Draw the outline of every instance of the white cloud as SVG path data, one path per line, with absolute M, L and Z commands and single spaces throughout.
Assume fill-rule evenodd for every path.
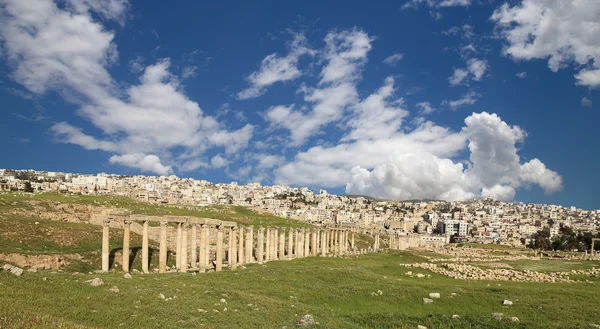
M 420 109 L 420 114 L 423 115 L 427 115 L 432 113 L 436 111 L 436 109 L 428 102 L 420 102 L 416 104 Z
M 198 73 L 197 74 L 198 67 L 194 65 L 190 65 L 192 66 L 187 66 L 183 68 L 181 75 L 181 76 L 183 79 L 187 79 L 196 77 Z
M 424 4 L 432 8 L 446 7 L 461 6 L 468 6 L 471 4 L 471 0 L 408 0 L 402 7 L 402 9 L 412 8 L 416 8 L 421 5 Z
M 476 103 L 477 101 L 481 96 L 482 95 L 478 93 L 473 91 L 470 91 L 462 95 L 460 99 L 451 101 L 445 101 L 444 104 L 448 104 L 451 108 L 451 109 L 455 110 L 466 105 L 472 105 Z
M 211 158 L 211 164 L 213 168 L 221 168 L 227 166 L 229 163 L 229 161 L 220 155 L 218 154 Z
M 283 82 L 293 80 L 301 76 L 302 72 L 298 68 L 298 62 L 301 56 L 306 55 L 313 55 L 316 53 L 307 46 L 306 38 L 301 34 L 295 34 L 288 53 L 285 57 L 281 57 L 276 53 L 266 56 L 261 63 L 261 67 L 258 71 L 254 72 L 247 77 L 250 86 L 237 94 L 237 99 L 247 99 L 259 97 L 264 94 L 269 86 L 277 82 Z
M 130 69 L 133 73 L 138 74 L 144 71 L 145 66 L 144 63 L 144 58 L 141 56 L 136 56 L 135 58 L 129 61 L 129 65 Z
M 135 153 L 131 154 L 116 155 L 112 156 L 109 160 L 110 163 L 115 163 L 134 168 L 139 168 L 143 172 L 150 172 L 155 173 L 161 175 L 167 175 L 173 172 L 171 166 L 164 166 L 161 162 L 159 157 L 152 154 Z
M 525 0 L 513 6 L 505 3 L 495 10 L 491 18 L 495 22 L 500 35 L 506 42 L 504 54 L 516 60 L 548 59 L 548 64 L 551 70 L 555 72 L 571 63 L 582 69 L 575 75 L 577 84 L 592 87 L 600 87 L 600 36 L 597 32 L 600 28 L 600 22 L 597 17 L 600 12 L 600 1 L 565 1 Z
M 467 78 L 469 73 L 467 70 L 458 68 L 460 69 L 454 69 L 453 75 L 450 77 L 448 79 L 451 86 L 455 86 L 459 85 Z
M 581 106 L 583 107 L 587 107 L 591 108 L 592 106 L 592 102 L 591 98 L 585 97 L 584 96 L 581 100 Z
M 270 169 L 277 166 L 281 164 L 286 160 L 283 156 L 272 155 L 266 154 L 259 154 L 255 156 L 258 160 L 259 162 L 257 167 L 260 169 Z
M 487 62 L 488 61 L 476 59 L 469 59 L 467 62 L 469 72 L 473 75 L 473 79 L 476 81 L 480 81 L 488 67 Z
M 520 72 L 515 74 L 518 78 L 525 79 L 527 76 L 527 72 Z
M 525 183 L 531 183 L 539 185 L 546 193 L 552 193 L 557 191 L 562 188 L 562 179 L 560 175 L 554 171 L 547 169 L 544 163 L 542 163 L 539 159 L 535 158 L 521 166 L 521 170 L 520 177 Z
M 64 122 L 56 123 L 51 130 L 60 141 L 76 144 L 88 149 L 97 149 L 119 154 L 112 162 L 147 170 L 154 159 L 145 155 L 159 156 L 174 166 L 188 167 L 210 147 L 223 147 L 229 154 L 246 146 L 253 133 L 253 126 L 249 125 L 231 132 L 213 117 L 204 115 L 198 104 L 187 97 L 180 86 L 178 77 L 169 72 L 170 62 L 167 58 L 144 68 L 138 85 L 132 85 L 123 90 L 108 72 L 107 67 L 116 61 L 118 54 L 114 40 L 114 32 L 108 30 L 92 18 L 91 10 L 103 17 L 118 20 L 120 8 L 127 8 L 126 2 L 117 0 L 92 2 L 71 0 L 67 8 L 59 8 L 52 0 L 35 0 L 29 1 L 7 0 L 0 13 L 0 35 L 5 54 L 13 69 L 11 76 L 31 92 L 40 95 L 50 90 L 59 92 L 68 101 L 79 107 L 78 114 L 90 122 L 103 133 L 100 137 L 87 135 L 81 129 Z M 137 69 L 141 69 L 141 65 L 137 58 L 131 65 Z M 156 166 L 156 170 L 162 172 L 171 166 Z
M 396 53 L 392 55 L 391 55 L 384 59 L 383 63 L 390 65 L 394 65 L 401 60 L 402 60 L 403 56 L 404 55 L 400 53 Z

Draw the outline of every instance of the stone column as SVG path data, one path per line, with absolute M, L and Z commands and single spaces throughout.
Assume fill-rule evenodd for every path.
M 218 271 L 217 272 L 222 270 L 223 252 L 223 234 L 222 225 L 218 225 L 220 226 L 217 226 L 217 231 L 216 252 L 216 262 L 215 271 Z
M 311 248 L 311 254 L 312 256 L 316 256 L 317 254 L 317 234 L 317 230 L 313 228 L 311 234 L 312 234 L 311 239 L 312 237 Z
M 236 227 L 231 227 L 229 231 L 230 232 L 229 239 L 230 239 L 229 244 L 229 256 L 228 260 L 229 266 L 231 270 L 235 270 L 237 267 L 237 232 L 238 228 Z
M 271 258 L 271 230 L 268 226 L 265 231 L 266 235 L 265 242 L 265 261 L 269 261 Z
M 310 229 L 306 229 L 305 231 L 304 238 L 304 257 L 308 257 L 310 254 Z
M 190 243 L 191 255 L 190 253 L 191 261 L 190 259 L 191 268 L 197 268 L 197 226 L 196 224 L 192 224 L 191 231 L 191 239 Z
M 272 236 L 271 241 L 271 259 L 276 260 L 277 260 L 278 239 L 278 227 L 276 227 L 270 231 Z
M 160 225 L 160 239 L 159 244 L 160 242 L 159 251 L 159 273 L 166 273 L 167 259 L 167 254 L 168 250 L 167 243 L 167 236 L 168 222 L 161 222 Z
M 295 229 L 294 231 L 295 241 L 294 254 L 295 258 L 299 258 L 300 256 L 300 251 L 299 253 L 300 247 L 300 233 L 299 235 L 300 230 L 299 229 Z
M 144 221 L 143 223 L 142 238 L 142 271 L 145 273 L 149 273 L 149 243 L 148 239 L 149 239 L 148 231 L 149 223 L 148 221 Z
M 183 273 L 186 273 L 188 268 L 188 258 L 187 260 L 188 254 L 187 249 L 188 245 L 189 227 L 190 226 L 186 223 L 182 224 L 183 230 L 181 242 L 181 252 L 180 265 L 179 271 Z
M 180 268 L 181 250 L 182 229 L 181 223 L 177 223 L 177 228 L 176 247 L 176 268 L 178 269 Z
M 257 252 L 256 256 L 257 258 L 258 264 L 263 264 L 264 242 L 264 227 L 263 229 L 260 225 L 258 228 L 257 247 Z
M 351 234 L 351 247 L 354 252 L 355 249 L 355 236 L 353 231 Z
M 253 248 L 253 226 L 248 226 L 247 228 L 246 241 L 246 254 L 245 252 L 246 259 L 246 263 L 252 263 L 253 259 L 252 260 Z
M 207 247 L 208 227 L 206 224 L 201 224 L 200 236 L 199 261 L 199 271 L 201 272 L 205 272 L 206 265 L 208 261 L 207 258 Z
M 244 254 L 245 256 L 244 249 L 244 232 L 245 230 L 243 226 L 239 226 L 239 230 L 238 253 L 238 261 L 239 265 L 243 265 L 245 263 L 245 259 Z
M 130 229 L 131 221 L 125 219 L 124 224 L 123 239 L 122 260 L 122 267 L 124 272 L 129 272 L 130 254 Z
M 323 256 L 327 256 L 327 241 L 326 237 L 327 235 L 327 231 L 323 230 L 320 232 L 321 236 L 321 255 Z
M 289 227 L 288 234 L 288 241 L 287 254 L 287 258 L 291 260 L 292 258 L 293 260 L 293 239 L 294 229 L 290 228 Z
M 280 228 L 279 231 L 279 248 L 278 253 L 279 251 L 278 258 L 280 260 L 286 259 L 285 258 L 285 228 Z
M 108 272 L 109 270 L 110 247 L 109 242 L 109 229 L 110 219 L 109 221 L 108 219 L 103 221 L 103 225 L 102 252 L 102 271 L 104 272 Z

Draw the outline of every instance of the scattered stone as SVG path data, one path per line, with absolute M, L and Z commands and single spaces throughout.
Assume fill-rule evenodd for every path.
M 596 324 L 590 324 L 589 326 L 593 328 L 595 328 L 600 329 L 600 325 Z
M 423 278 L 426 276 L 424 274 L 420 273 L 419 272 L 416 276 L 418 277 L 416 278 Z
M 202 313 L 206 313 L 209 312 L 203 309 L 199 309 L 197 310 Z
M 123 277 L 125 279 L 132 279 L 132 277 L 130 273 L 125 273 Z
M 119 293 L 119 291 L 120 291 L 118 287 L 114 286 L 108 290 L 114 293 Z
M 220 303 L 222 303 L 226 304 L 226 302 L 227 304 L 226 299 L 222 298 L 220 299 Z
M 8 271 L 12 274 L 16 276 L 21 276 L 23 273 L 23 269 L 20 268 L 9 264 L 5 264 L 3 267 L 3 269 Z
M 315 324 L 315 321 L 312 315 L 308 314 L 306 314 L 299 320 L 297 324 L 302 327 L 310 326 Z
M 425 326 L 419 325 L 418 324 L 417 329 L 427 329 L 427 327 Z
M 408 276 L 412 275 L 412 271 L 408 271 L 407 273 L 406 271 L 406 275 L 410 275 Z
M 438 299 L 440 298 L 440 294 L 438 293 L 429 293 L 429 297 L 432 298 Z
M 374 297 L 380 296 L 375 292 L 371 292 L 371 296 L 376 296 Z
M 460 316 L 456 314 L 454 314 L 453 316 L 452 314 L 452 319 L 456 319 L 460 318 Z
M 428 298 L 423 298 L 423 302 L 426 304 L 434 303 L 433 302 L 433 300 Z
M 213 309 L 214 314 L 215 313 L 219 313 L 219 311 L 215 309 Z
M 30 268 L 26 271 L 28 272 L 35 273 L 37 272 L 37 269 L 35 268 Z
M 516 317 L 512 317 L 509 319 L 513 322 L 517 322 L 516 323 L 520 322 L 518 318 Z
M 377 291 L 377 292 L 380 296 L 383 295 L 383 292 L 380 290 Z
M 90 286 L 94 287 L 99 286 L 104 284 L 103 280 L 99 278 L 93 278 L 95 279 L 85 281 L 85 283 L 89 283 L 90 285 Z
M 456 296 L 457 294 L 454 292 L 451 293 L 452 296 Z
M 161 299 L 165 299 L 165 295 L 161 293 L 159 295 L 160 300 Z
M 503 300 L 503 303 L 502 304 L 506 306 L 509 306 L 513 305 L 513 302 L 509 300 Z
M 43 277 L 42 280 L 43 281 L 47 281 L 47 277 Z
M 493 318 L 497 320 L 502 320 L 504 316 L 504 314 L 502 313 L 492 313 Z

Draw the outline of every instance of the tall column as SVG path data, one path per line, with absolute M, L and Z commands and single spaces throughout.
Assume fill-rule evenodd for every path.
M 235 270 L 237 267 L 237 255 L 236 244 L 237 238 L 236 240 L 237 232 L 237 227 L 232 227 L 230 228 L 229 243 L 229 256 L 228 260 L 229 264 L 231 270 Z
M 243 226 L 239 226 L 239 230 L 238 253 L 238 261 L 239 265 L 243 265 L 245 263 L 245 259 L 244 254 L 245 256 L 244 249 L 244 232 L 245 230 Z
M 295 234 L 295 245 L 294 252 L 295 258 L 299 258 L 300 256 L 300 229 L 295 229 L 294 236 Z
M 293 228 L 289 228 L 288 233 L 288 241 L 287 254 L 287 258 L 289 259 L 293 259 L 293 238 L 294 230 Z
M 246 259 L 246 263 L 252 263 L 253 259 L 252 258 L 253 238 L 253 227 L 252 225 L 247 227 L 246 242 L 246 254 L 245 252 Z
M 310 229 L 306 229 L 305 231 L 304 240 L 304 257 L 308 257 L 310 254 Z
M 183 273 L 186 273 L 188 268 L 188 258 L 187 260 L 188 254 L 187 249 L 188 245 L 189 227 L 190 226 L 186 223 L 182 224 L 183 228 L 183 230 L 181 242 L 181 252 L 180 265 L 179 271 Z
M 272 249 L 271 250 L 271 259 L 276 260 L 277 260 L 278 239 L 278 227 L 276 227 L 272 229 L 271 232 L 272 237 L 271 242 Z
M 109 259 L 110 255 L 109 236 L 109 228 L 110 220 L 104 220 L 103 222 L 103 226 L 102 251 L 102 271 L 105 272 L 109 271 Z
M 321 236 L 321 255 L 323 256 L 327 256 L 327 241 L 326 237 L 327 235 L 327 231 L 323 230 L 320 232 Z
M 149 241 L 148 230 L 149 222 L 144 220 L 143 224 L 142 237 L 142 271 L 145 273 L 149 273 Z
M 338 244 L 338 254 L 341 255 L 342 255 L 344 250 L 343 246 L 345 241 L 344 242 L 343 236 L 344 238 L 344 231 L 340 230 L 338 233 L 338 239 L 339 237 Z
M 207 250 L 206 252 L 207 245 L 207 241 L 206 241 L 208 236 L 207 231 L 208 233 L 208 226 L 205 224 L 201 224 L 200 237 L 199 259 L 199 271 L 201 272 L 205 272 L 205 268 L 208 261 L 207 258 Z
M 131 221 L 125 219 L 124 224 L 123 239 L 122 260 L 122 267 L 124 272 L 129 272 L 130 254 L 130 229 Z
M 351 247 L 354 252 L 355 249 L 355 236 L 353 231 L 351 234 Z
M 279 251 L 278 259 L 281 260 L 285 259 L 285 228 L 280 228 L 279 231 L 279 248 L 278 253 Z
M 220 226 L 217 226 L 217 231 L 216 252 L 216 262 L 215 271 L 218 271 L 217 272 L 222 270 L 223 252 L 223 234 L 222 225 L 218 225 Z
M 312 234 L 311 239 L 312 237 L 311 248 L 311 254 L 312 256 L 316 256 L 318 247 L 317 246 L 317 230 L 314 228 L 313 227 L 311 234 Z
M 159 256 L 159 273 L 166 273 L 167 257 L 168 248 L 167 245 L 167 236 L 168 222 L 162 222 L 160 223 Z
M 197 268 L 197 226 L 196 224 L 192 224 L 191 231 L 191 239 L 190 243 L 191 255 L 190 253 L 191 261 L 190 259 L 191 268 Z
M 265 242 L 265 261 L 270 261 L 271 257 L 271 230 L 268 226 L 265 231 L 266 235 Z
M 257 258 L 258 264 L 263 264 L 264 244 L 264 230 L 265 229 L 260 226 L 258 228 L 257 247 L 257 252 L 256 256 Z
M 177 223 L 177 228 L 176 247 L 176 268 L 178 269 L 180 268 L 181 250 L 182 229 L 181 223 Z

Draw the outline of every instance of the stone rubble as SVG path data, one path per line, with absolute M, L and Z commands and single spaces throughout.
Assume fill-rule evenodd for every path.
M 90 286 L 94 287 L 99 286 L 104 284 L 103 280 L 99 278 L 95 278 L 90 280 L 85 281 L 85 283 L 89 283 L 90 285 Z

